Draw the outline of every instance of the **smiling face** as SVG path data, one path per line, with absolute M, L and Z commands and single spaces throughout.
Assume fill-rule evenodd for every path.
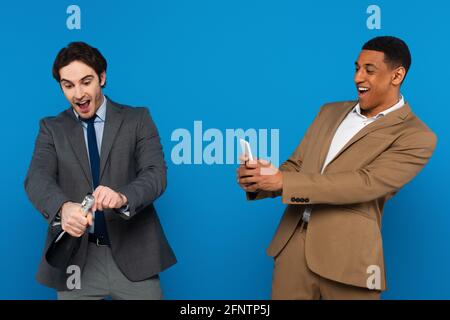
M 354 81 L 356 85 L 359 101 L 362 113 L 368 117 L 372 117 L 396 104 L 398 102 L 400 94 L 400 86 L 405 76 L 406 72 L 405 68 L 401 66 L 395 68 L 390 64 L 385 61 L 385 55 L 383 52 L 371 50 L 362 50 L 355 64 L 356 70 L 355 69 Z
M 86 119 L 90 118 L 95 115 L 96 112 L 103 102 L 103 98 L 102 87 L 105 83 L 106 79 L 106 74 L 104 72 L 98 76 L 94 69 L 82 62 L 78 61 L 74 61 L 59 70 L 61 87 L 65 96 L 79 116 Z

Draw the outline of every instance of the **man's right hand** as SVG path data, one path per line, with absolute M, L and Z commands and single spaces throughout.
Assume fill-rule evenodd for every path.
M 270 191 L 280 191 L 283 187 L 283 177 L 281 171 L 266 160 L 260 159 L 248 160 L 244 158 L 244 164 L 241 164 L 237 170 L 237 180 L 239 185 L 247 192 Z
M 237 170 L 237 181 L 241 188 L 245 190 L 253 184 L 254 183 L 242 183 L 241 180 L 243 178 L 250 177 L 257 174 L 261 168 L 261 164 L 257 159 L 251 160 L 250 161 L 246 155 L 240 155 L 239 159 L 241 163 Z
M 92 225 L 93 221 L 93 217 L 91 212 L 89 212 L 86 217 L 79 203 L 67 202 L 62 205 L 61 211 L 61 223 L 62 229 L 74 237 L 79 237 L 83 235 L 86 230 L 88 226 Z

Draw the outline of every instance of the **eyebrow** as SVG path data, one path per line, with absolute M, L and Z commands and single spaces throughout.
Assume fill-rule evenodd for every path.
M 85 76 L 81 79 L 79 81 L 81 82 L 88 79 L 88 78 L 92 78 L 95 76 L 91 75 L 87 75 Z M 70 82 L 68 83 L 73 84 L 73 82 L 69 80 L 63 78 L 59 81 L 61 82 L 65 81 L 66 82 Z
M 79 81 L 83 81 L 88 79 L 86 78 L 92 78 L 95 76 L 91 75 L 88 75 L 84 77 Z

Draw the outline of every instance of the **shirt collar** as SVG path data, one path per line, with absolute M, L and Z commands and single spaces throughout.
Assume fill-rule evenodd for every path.
M 97 111 L 96 113 L 97 117 L 99 120 L 104 122 L 106 117 L 106 108 L 107 100 L 105 96 L 103 94 L 103 101 L 101 105 Z M 72 109 L 74 113 L 77 118 L 78 120 L 79 118 L 79 114 L 73 109 Z
M 370 118 L 377 119 L 386 115 L 389 113 L 394 111 L 400 108 L 405 104 L 404 99 L 404 98 L 401 94 L 399 100 L 396 104 L 389 108 L 377 114 L 376 116 Z M 360 105 L 359 103 L 354 107 L 353 112 L 357 113 L 360 117 L 367 118 L 366 116 L 362 115 Z

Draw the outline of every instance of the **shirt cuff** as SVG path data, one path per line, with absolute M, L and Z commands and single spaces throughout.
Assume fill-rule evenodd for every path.
M 130 210 L 129 204 L 127 204 L 118 209 L 119 213 L 126 215 L 128 218 L 130 215 L 130 213 L 129 208 Z

